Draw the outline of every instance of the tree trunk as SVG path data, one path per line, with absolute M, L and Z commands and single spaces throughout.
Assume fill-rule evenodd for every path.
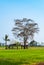
M 18 50 L 18 43 L 16 43 L 16 46 Z
M 24 49 L 26 49 L 26 43 L 27 41 L 25 37 L 24 38 Z
M 27 41 L 28 37 L 26 37 L 28 36 L 24 37 L 24 49 L 28 48 L 28 45 L 26 46 Z
M 5 41 L 5 49 L 7 49 L 7 41 Z
M 24 43 L 24 49 L 26 49 L 26 45 Z

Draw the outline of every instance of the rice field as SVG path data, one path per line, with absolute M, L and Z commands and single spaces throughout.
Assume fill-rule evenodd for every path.
M 31 47 L 28 49 L 8 49 L 6 50 L 2 48 L 0 48 L 0 65 L 32 65 L 33 63 L 44 62 L 44 47 Z

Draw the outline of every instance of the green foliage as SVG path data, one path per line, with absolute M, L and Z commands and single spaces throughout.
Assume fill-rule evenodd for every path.
M 20 43 L 18 42 L 14 42 L 18 45 L 20 45 Z
M 37 42 L 33 40 L 33 41 L 30 42 L 30 46 L 37 46 Z
M 31 65 L 32 63 L 43 62 L 44 62 L 44 47 L 30 47 L 27 51 L 27 49 L 24 50 L 23 48 L 22 50 L 20 49 L 16 50 L 18 49 L 14 50 L 16 49 L 6 50 L 0 50 L 0 65 L 25 65 L 23 64 L 28 65 L 28 64 Z
M 8 35 L 6 33 L 4 40 L 6 41 L 10 41 L 10 39 L 8 39 Z

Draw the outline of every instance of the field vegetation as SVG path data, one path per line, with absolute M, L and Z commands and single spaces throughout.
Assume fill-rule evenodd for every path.
M 33 63 L 44 62 L 44 47 L 31 47 L 28 49 L 23 50 L 25 49 L 6 49 L 0 48 L 0 65 L 32 65 Z

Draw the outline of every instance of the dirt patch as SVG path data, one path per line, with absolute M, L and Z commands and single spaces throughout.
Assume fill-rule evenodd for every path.
M 41 63 L 35 63 L 31 65 L 44 65 L 44 62 L 39 62 Z
M 36 65 L 44 65 L 44 62 L 41 62 Z

